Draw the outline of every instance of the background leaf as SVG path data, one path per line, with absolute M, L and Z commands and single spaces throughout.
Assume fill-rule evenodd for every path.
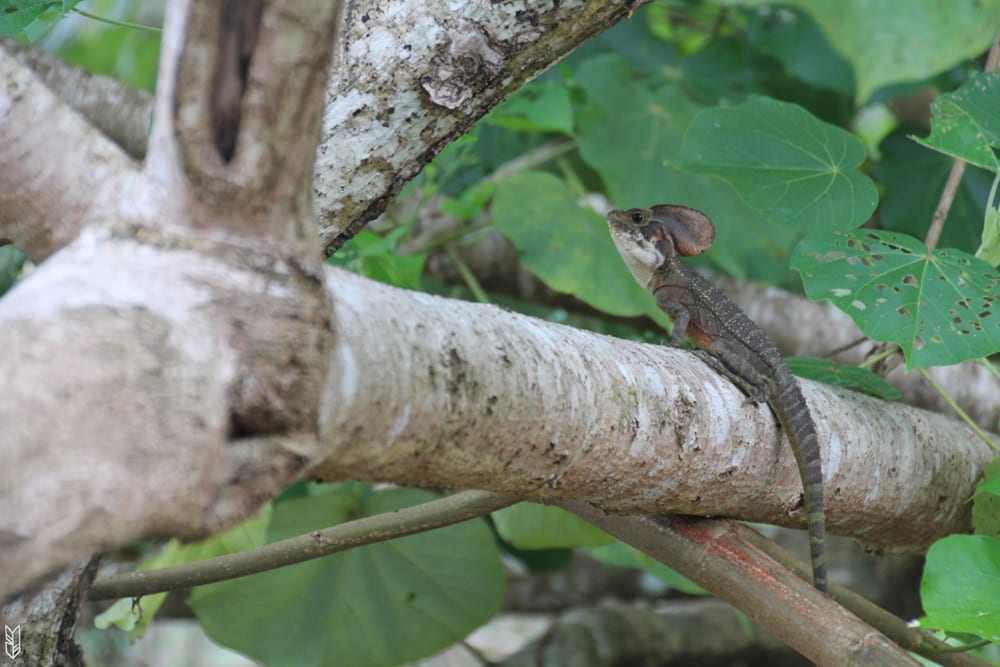
M 921 585 L 921 598 L 928 618 L 924 625 L 950 631 L 967 632 L 995 642 L 1000 640 L 1000 608 L 996 605 L 1000 597 L 1000 540 L 984 536 L 952 535 L 936 542 L 927 553 L 924 575 Z
M 946 93 L 935 98 L 931 105 L 932 117 L 932 133 L 924 139 L 913 137 L 917 142 L 951 156 L 992 171 L 1000 171 L 1000 163 L 993 149 L 1000 147 L 1000 72 L 994 71 L 977 75 L 953 93 Z
M 306 667 L 339 664 L 361 667 L 391 667 L 428 656 L 462 638 L 493 615 L 503 603 L 504 579 L 496 543 L 484 520 L 475 520 L 391 541 L 374 544 L 246 578 L 196 588 L 189 602 L 206 632 L 217 641 L 272 666 Z M 330 502 L 329 494 L 287 500 L 275 507 L 269 537 L 270 541 L 348 520 L 347 505 Z M 392 489 L 369 494 L 360 510 L 364 517 L 431 500 L 433 493 L 409 489 Z
M 976 534 L 1000 539 L 1000 458 L 993 460 L 987 467 L 984 480 L 977 487 L 973 499 L 973 522 Z
M 607 313 L 624 316 L 647 314 L 664 323 L 665 318 L 656 306 L 652 295 L 636 283 L 614 248 L 604 218 L 593 211 L 579 206 L 563 181 L 550 174 L 542 172 L 523 172 L 499 181 L 492 205 L 494 224 L 511 240 L 519 252 L 522 264 L 554 290 L 573 295 Z
M 517 131 L 554 132 L 568 135 L 572 133 L 574 124 L 574 113 L 570 98 L 569 90 L 564 82 L 546 81 L 532 88 L 524 89 L 528 94 L 517 94 L 487 115 L 487 121 L 496 125 Z
M 763 51 L 775 57 L 802 81 L 818 87 L 830 89 L 853 96 L 855 88 L 853 69 L 849 61 L 834 49 L 819 25 L 807 11 L 779 11 L 757 12 L 751 14 L 748 27 L 757 46 Z
M 600 176 L 612 205 L 618 208 L 646 207 L 660 203 L 679 203 L 699 209 L 711 217 L 716 227 L 716 242 L 705 254 L 709 259 L 730 274 L 781 283 L 787 278 L 786 256 L 799 238 L 792 230 L 776 227 L 744 203 L 726 182 L 685 172 L 679 167 L 677 156 L 689 124 L 702 107 L 690 101 L 677 85 L 667 84 L 650 88 L 634 80 L 633 72 L 621 57 L 607 55 L 595 57 L 580 66 L 573 79 L 587 97 L 579 116 L 578 137 L 581 157 Z
M 761 97 L 755 97 L 735 107 L 706 109 L 696 116 L 689 129 L 679 158 L 687 169 L 725 179 L 747 204 L 776 224 L 811 230 L 841 230 L 859 226 L 872 214 L 878 199 L 874 183 L 855 169 L 867 158 L 864 147 L 859 139 L 846 131 L 820 121 L 799 106 Z
M 871 230 L 809 236 L 798 246 L 791 265 L 802 274 L 805 291 L 813 300 L 829 300 L 850 316 L 867 336 L 879 341 L 891 341 L 899 344 L 905 355 L 908 368 L 952 364 L 1000 352 L 1000 276 L 985 262 L 960 251 L 944 249 L 929 254 L 921 241 L 905 235 Z
M 888 84 L 925 79 L 988 49 L 1000 22 L 1000 3 L 995 0 L 886 0 L 877 3 L 869 0 L 786 0 L 782 3 L 805 10 L 819 23 L 827 37 L 841 55 L 852 63 L 857 84 L 857 101 L 867 101 L 875 90 Z M 771 4 L 773 0 L 744 0 L 738 4 L 757 6 Z
M 254 548 L 264 544 L 266 529 L 271 516 L 272 504 L 265 504 L 258 513 L 226 531 L 203 540 L 185 544 L 176 539 L 170 540 L 156 556 L 145 561 L 138 567 L 139 571 L 160 569 L 199 561 Z M 168 593 L 158 593 L 144 596 L 137 602 L 130 598 L 121 599 L 95 618 L 95 626 L 102 629 L 114 625 L 130 633 L 133 640 L 142 638 L 165 600 Z
M 570 548 L 581 546 L 606 544 L 614 540 L 610 536 L 583 520 L 557 507 L 527 502 L 522 502 L 491 514 L 497 531 L 503 539 L 519 549 L 525 550 L 534 549 Z
M 419 289 L 426 254 L 402 255 L 395 252 L 399 239 L 406 230 L 402 228 L 398 228 L 384 237 L 367 230 L 363 230 L 350 239 L 337 253 L 327 260 L 330 265 L 341 267 L 391 285 L 412 289 Z
M 838 364 L 830 359 L 811 357 L 790 357 L 785 360 L 791 371 L 797 376 L 822 382 L 830 385 L 860 391 L 887 400 L 896 400 L 901 397 L 901 392 L 874 373 L 864 368 Z
M 21 34 L 35 21 L 47 13 L 53 13 L 52 19 L 61 13 L 63 6 L 63 1 L 39 0 L 0 0 L 0 36 L 13 36 Z
M 658 561 L 635 549 L 621 542 L 616 541 L 603 546 L 587 547 L 584 551 L 589 555 L 604 562 L 619 566 L 640 569 L 661 580 L 673 589 L 677 590 L 689 595 L 708 595 L 703 589 Z

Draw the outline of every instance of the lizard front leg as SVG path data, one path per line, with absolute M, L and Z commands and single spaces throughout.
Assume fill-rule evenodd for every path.
M 657 303 L 659 308 L 670 317 L 673 325 L 670 341 L 670 345 L 674 347 L 682 347 L 683 342 L 690 320 L 690 312 L 686 306 L 676 301 L 657 295 Z

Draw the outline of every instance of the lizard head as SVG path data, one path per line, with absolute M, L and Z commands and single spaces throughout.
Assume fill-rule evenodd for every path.
M 673 254 L 672 243 L 665 249 L 658 241 L 660 225 L 655 224 L 652 218 L 652 212 L 648 209 L 631 209 L 627 211 L 612 210 L 607 216 L 611 237 L 619 253 L 632 274 L 641 285 L 646 287 L 654 271 L 665 263 L 668 257 L 665 250 Z
M 612 238 L 620 254 L 633 275 L 641 285 L 647 286 L 653 272 L 678 255 L 687 256 L 699 254 L 709 247 L 714 239 L 714 225 L 704 213 L 688 207 L 671 205 L 657 205 L 647 209 L 614 210 L 608 213 L 607 219 Z

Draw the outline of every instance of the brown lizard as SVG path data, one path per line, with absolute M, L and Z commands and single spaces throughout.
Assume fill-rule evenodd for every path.
M 658 306 L 672 319 L 674 327 L 669 344 L 680 347 L 686 334 L 697 347 L 704 351 L 700 356 L 716 370 L 731 380 L 755 403 L 767 402 L 785 430 L 797 462 L 803 486 L 809 535 L 814 587 L 826 593 L 827 579 L 824 555 L 825 522 L 822 466 L 815 426 L 803 394 L 775 345 L 759 327 L 719 289 L 681 262 L 679 257 L 700 254 L 714 241 L 715 228 L 709 217 L 697 210 L 676 205 L 658 205 L 648 209 L 612 210 L 607 217 L 612 238 L 619 252 L 636 280 L 656 296 Z

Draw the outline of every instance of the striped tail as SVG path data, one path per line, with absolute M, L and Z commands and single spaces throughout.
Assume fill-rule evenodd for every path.
M 803 484 L 814 585 L 820 591 L 827 593 L 827 577 L 824 551 L 825 529 L 825 517 L 822 464 L 816 429 L 806 402 L 796 379 L 786 367 L 776 369 L 776 386 L 773 399 L 768 402 L 784 428 L 793 450 Z

